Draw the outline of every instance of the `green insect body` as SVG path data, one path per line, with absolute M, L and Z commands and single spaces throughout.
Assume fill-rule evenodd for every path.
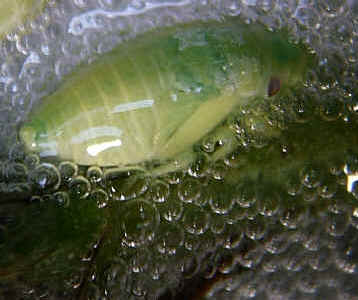
M 81 165 L 133 167 L 145 162 L 158 161 L 163 165 L 180 157 L 180 167 L 185 166 L 193 160 L 193 145 L 206 136 L 213 134 L 220 123 L 239 107 L 247 105 L 252 99 L 260 97 L 265 101 L 282 87 L 295 85 L 303 78 L 306 62 L 306 57 L 302 48 L 287 42 L 283 35 L 269 32 L 255 25 L 251 27 L 235 21 L 223 23 L 216 22 L 206 23 L 198 23 L 168 28 L 144 34 L 129 42 L 122 44 L 90 65 L 82 66 L 69 76 L 60 88 L 51 95 L 42 99 L 41 103 L 31 112 L 29 119 L 20 130 L 20 136 L 29 150 L 38 152 L 41 157 L 56 156 L 64 160 L 71 160 Z M 221 155 L 231 150 L 229 146 Z
M 18 26 L 35 17 L 44 7 L 49 0 L 1 0 L 0 5 L 0 37 L 1 37 L 15 29 Z

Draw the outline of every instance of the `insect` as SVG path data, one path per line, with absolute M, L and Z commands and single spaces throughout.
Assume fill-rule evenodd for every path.
M 42 157 L 56 156 L 64 160 L 71 160 L 81 165 L 118 166 L 122 168 L 133 168 L 153 161 L 160 162 L 162 173 L 187 166 L 195 157 L 193 145 L 206 136 L 226 131 L 217 127 L 232 112 L 258 97 L 265 101 L 302 80 L 306 64 L 306 55 L 302 47 L 289 43 L 283 34 L 270 32 L 256 25 L 245 25 L 238 21 L 231 20 L 224 22 L 200 22 L 161 29 L 140 35 L 131 41 L 122 44 L 90 65 L 84 65 L 75 70 L 55 92 L 42 100 L 32 112 L 20 131 L 20 136 L 28 150 L 37 152 Z M 233 149 L 229 145 L 220 155 L 226 154 Z M 169 163 L 174 161 L 176 167 Z
M 44 7 L 48 0 L 2 0 L 0 3 L 0 37 L 2 37 L 7 33 L 15 29 L 18 25 L 22 24 L 26 21 L 31 19 L 39 13 Z

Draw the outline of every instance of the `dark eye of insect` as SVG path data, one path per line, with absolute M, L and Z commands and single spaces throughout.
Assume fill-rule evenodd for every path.
M 267 93 L 269 97 L 276 95 L 280 90 L 281 86 L 281 82 L 279 78 L 277 77 L 272 76 L 270 79 L 269 85 L 268 86 Z

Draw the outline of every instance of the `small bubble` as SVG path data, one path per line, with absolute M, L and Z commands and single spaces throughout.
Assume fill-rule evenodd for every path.
M 135 9 L 138 10 L 143 10 L 145 8 L 146 4 L 147 3 L 143 0 L 135 0 L 131 2 L 130 6 Z
M 292 196 L 294 196 L 299 195 L 302 191 L 302 184 L 298 176 L 289 176 L 286 180 L 285 185 L 287 189 L 287 193 Z
M 256 204 L 257 210 L 260 215 L 268 217 L 271 217 L 277 214 L 280 210 L 280 197 L 279 195 L 274 193 L 273 195 L 269 195 L 261 196 L 260 198 Z
M 321 183 L 321 173 L 319 167 L 307 166 L 301 170 L 300 175 L 302 184 L 308 188 L 314 188 L 318 187 Z
M 227 165 L 222 161 L 217 161 L 217 162 L 211 165 L 208 171 L 212 177 L 214 179 L 219 181 L 223 180 L 228 170 Z
M 93 201 L 97 203 L 98 208 L 103 208 L 107 206 L 109 198 L 107 193 L 104 190 L 100 189 L 96 189 L 92 191 L 91 192 L 88 198 L 91 201 Z
M 92 184 L 97 185 L 95 184 L 100 184 L 103 180 L 103 172 L 101 168 L 96 166 L 89 167 L 86 173 L 86 177 L 90 182 Z
M 170 198 L 158 207 L 160 207 L 160 216 L 169 222 L 176 222 L 180 220 L 182 216 L 183 212 L 183 202 L 182 202 L 177 199 L 173 199 L 172 197 L 168 197 Z
M 195 256 L 190 257 L 189 255 L 183 262 L 182 265 L 181 270 L 182 268 L 183 275 L 185 279 L 189 279 L 193 277 L 198 272 L 200 268 L 200 264 L 196 258 Z
M 194 202 L 200 197 L 201 193 L 201 185 L 198 180 L 196 180 L 192 178 L 185 178 L 182 182 L 178 187 L 178 196 L 180 200 L 186 203 L 192 203 Z
M 57 205 L 63 207 L 68 207 L 70 204 L 70 200 L 69 196 L 66 192 L 60 191 L 53 194 L 53 198 Z
M 298 225 L 302 222 L 305 216 L 305 212 L 304 209 L 296 207 L 297 208 L 292 208 L 289 208 L 284 211 L 283 214 L 280 219 L 281 224 L 290 229 L 296 229 Z
M 159 223 L 159 215 L 157 210 L 155 206 L 144 200 L 135 200 L 127 201 L 123 207 L 121 218 L 121 222 L 123 233 L 122 242 L 126 245 L 130 247 L 137 247 L 142 245 L 150 241 L 153 241 L 157 227 Z
M 330 213 L 327 217 L 325 226 L 326 232 L 330 235 L 334 237 L 339 237 L 343 236 L 346 231 L 349 227 L 350 221 L 349 217 L 345 214 L 334 214 Z
M 352 182 L 351 187 L 351 193 L 352 193 L 354 197 L 358 199 L 358 180 L 356 180 Z
M 319 195 L 320 196 L 325 199 L 329 199 L 333 197 L 337 192 L 338 187 L 335 178 L 331 178 L 323 181 L 322 182 L 320 186 L 318 187 L 317 191 Z
M 258 217 L 253 220 L 249 220 L 247 223 L 245 231 L 246 236 L 251 239 L 254 240 L 258 240 L 262 239 L 266 232 L 265 219 L 264 221 L 263 217 Z
M 61 162 L 58 167 L 59 171 L 61 175 L 62 181 L 66 184 L 68 184 L 77 176 L 78 172 L 78 167 L 75 163 L 67 161 L 63 162 Z
M 352 211 L 351 221 L 351 225 L 358 230 L 358 207 L 354 207 Z
M 332 257 L 331 250 L 325 247 L 316 252 L 313 252 L 308 258 L 308 263 L 310 267 L 314 270 L 318 271 L 322 271 L 327 270 L 332 263 L 333 262 Z
M 303 268 L 306 263 L 307 257 L 306 251 L 298 244 L 292 244 L 288 250 L 285 254 L 282 260 L 282 266 L 287 270 L 293 272 L 297 272 L 302 271 Z
M 214 213 L 219 214 L 221 215 L 226 214 L 233 208 L 235 200 L 230 194 L 226 193 L 215 192 L 215 185 L 209 199 L 209 204 L 211 209 Z
M 195 205 L 191 204 L 186 207 L 184 213 L 182 221 L 183 223 L 184 229 L 191 234 L 200 235 L 206 232 L 209 226 L 209 216 L 203 209 L 198 207 Z
M 4 167 L 3 171 L 6 175 L 6 179 L 11 182 L 23 182 L 27 181 L 28 170 L 26 166 L 24 164 L 18 163 L 11 163 L 7 164 L 4 164 L 3 167 Z
M 265 249 L 268 253 L 275 254 L 280 254 L 286 251 L 290 244 L 290 236 L 288 232 L 282 231 L 284 232 L 270 232 L 264 239 L 263 245 Z
M 223 253 L 218 253 L 218 255 L 216 257 L 217 267 L 217 271 L 218 271 L 222 274 L 230 274 L 236 266 L 238 261 L 235 258 L 232 253 L 225 252 Z
M 76 176 L 76 177 L 72 179 L 69 185 L 70 193 L 71 196 L 77 198 L 83 199 L 87 197 L 88 197 L 89 194 L 91 189 L 91 186 L 89 182 L 85 177 L 81 176 Z
M 241 221 L 246 218 L 248 213 L 247 210 L 248 209 L 243 208 L 238 205 L 235 205 L 230 211 L 227 215 L 224 215 L 227 224 L 234 224 Z
M 105 172 L 105 180 L 108 193 L 114 200 L 118 200 L 123 201 L 136 198 L 145 194 L 148 189 L 148 179 L 141 174 L 135 172 L 123 171 L 119 169 L 113 169 Z
M 54 200 L 54 194 L 45 194 L 41 196 L 41 198 L 40 202 L 55 203 L 57 203 Z
M 60 185 L 61 181 L 61 179 L 60 174 L 58 170 L 54 165 L 47 163 L 42 163 L 29 173 L 29 180 L 36 190 L 41 191 L 52 191 L 57 190 Z
M 146 275 L 142 273 L 138 274 L 135 274 L 135 273 L 127 280 L 127 284 L 131 286 L 129 288 L 133 296 L 138 297 L 145 298 L 148 292 L 148 288 L 147 286 L 149 281 Z
M 347 203 L 345 196 L 343 193 L 339 193 L 335 196 L 337 197 L 333 197 L 326 201 L 328 203 L 327 210 L 328 211 L 334 214 L 340 214 L 349 213 L 351 210 L 349 203 Z
M 336 120 L 342 115 L 343 111 L 343 103 L 337 99 L 337 95 L 332 93 L 332 95 L 326 95 L 325 98 L 326 98 L 321 105 L 320 109 L 320 113 L 322 118 L 327 121 L 332 121 Z
M 85 8 L 88 4 L 89 1 L 87 0 L 73 0 L 74 4 L 78 7 L 81 8 Z M 109 0 L 105 1 L 108 2 L 108 1 Z M 106 0 L 102 0 L 104 1 Z
M 302 198 L 305 202 L 309 203 L 313 203 L 314 202 L 319 198 L 317 194 L 316 190 L 312 189 L 310 189 L 304 186 L 302 190 Z M 293 196 L 292 198 L 294 199 Z M 298 198 L 297 196 L 296 198 Z
M 190 167 L 188 170 L 188 174 L 193 177 L 198 178 L 205 176 L 206 172 L 207 172 L 208 166 L 206 158 L 203 156 L 202 156 L 196 160 Z
M 215 151 L 216 141 L 213 137 L 210 136 L 208 137 L 202 141 L 201 148 L 204 152 L 209 153 L 213 153 Z
M 148 192 L 148 196 L 149 200 L 159 203 L 161 203 L 165 202 L 168 197 L 170 193 L 170 189 L 168 184 L 164 182 L 156 182 L 155 184 L 151 185 Z
M 230 249 L 234 249 L 238 247 L 239 247 L 244 235 L 238 226 L 226 226 L 226 228 L 222 234 L 221 237 L 223 240 L 223 248 Z
M 224 218 L 220 217 L 222 216 L 215 215 L 210 217 L 210 228 L 213 233 L 216 234 L 220 235 L 225 229 L 226 224 Z
M 251 183 L 252 184 L 248 183 L 242 186 L 238 186 L 234 192 L 234 198 L 236 201 L 236 203 L 245 208 L 251 207 L 256 201 L 256 197 L 255 184 Z
M 317 273 L 310 271 L 308 272 L 302 272 L 298 277 L 299 280 L 297 285 L 299 290 L 306 294 L 315 294 L 317 291 L 319 287 L 320 283 L 318 278 L 317 277 Z
M 255 248 L 255 246 L 251 249 L 246 252 L 243 252 L 236 256 L 235 259 L 240 265 L 246 268 L 250 268 L 250 269 L 254 268 L 261 263 L 261 261 L 263 257 L 264 252 L 262 248 L 261 247 L 257 245 Z
M 38 155 L 36 154 L 30 154 L 26 156 L 24 162 L 26 166 L 30 169 L 32 169 L 36 167 L 40 162 L 40 159 Z
M 177 249 L 183 245 L 184 237 L 184 233 L 182 229 L 176 225 L 172 223 L 161 223 L 156 233 L 156 247 L 159 253 L 169 255 L 176 255 Z

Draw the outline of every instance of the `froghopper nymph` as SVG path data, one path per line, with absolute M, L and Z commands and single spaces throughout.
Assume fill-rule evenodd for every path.
M 169 172 L 177 168 L 183 168 L 195 159 L 193 146 L 204 137 L 221 134 L 228 130 L 217 126 L 234 111 L 259 97 L 263 101 L 270 101 L 270 97 L 300 83 L 303 79 L 307 63 L 307 55 L 301 46 L 289 42 L 285 34 L 271 32 L 257 25 L 248 25 L 231 20 L 224 22 L 200 22 L 159 29 L 139 35 L 134 39 L 120 45 L 91 64 L 78 67 L 55 92 L 44 98 L 33 110 L 20 130 L 20 137 L 28 150 L 36 152 L 42 157 L 56 156 L 63 160 L 71 160 L 81 165 L 116 166 L 125 169 L 137 167 L 151 161 L 160 162 L 163 171 L 157 173 Z M 219 153 L 223 156 L 233 150 L 230 144 Z M 171 167 L 169 163 L 174 161 L 176 166 Z

